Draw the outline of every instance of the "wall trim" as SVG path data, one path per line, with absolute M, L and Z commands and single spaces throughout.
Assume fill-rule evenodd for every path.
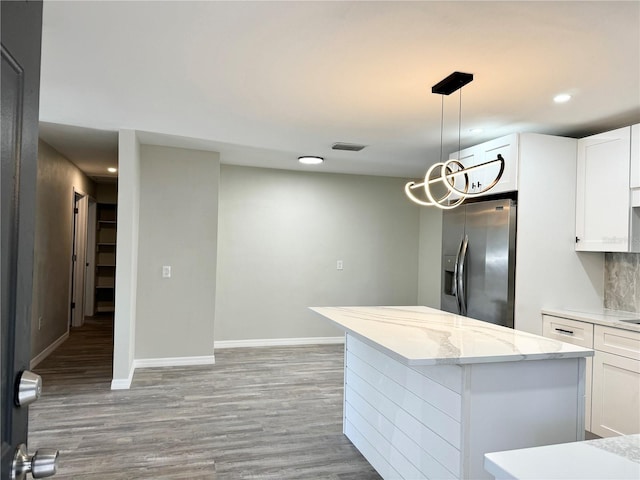
M 69 329 L 65 333 L 56 340 L 50 344 L 50 345 L 37 355 L 30 361 L 30 369 L 33 369 L 54 351 L 63 343 L 68 339 L 69 335 Z
M 204 356 L 174 357 L 139 359 L 134 359 L 134 368 L 148 368 L 161 367 L 182 366 L 211 365 L 215 364 L 215 359 L 214 355 L 208 355 Z
M 315 345 L 316 344 L 344 344 L 344 336 L 340 336 L 338 337 L 313 337 L 291 338 L 265 339 L 230 340 L 220 341 L 214 341 L 214 349 L 237 348 L 256 347 L 279 346 Z
M 213 354 L 206 356 L 172 357 L 141 359 L 135 359 L 129 373 L 128 378 L 124 379 L 112 379 L 111 386 L 111 390 L 130 389 L 134 374 L 136 369 L 141 368 L 167 367 L 176 366 L 215 365 L 215 358 Z
M 130 388 L 135 370 L 135 364 L 131 366 L 128 377 L 124 379 L 120 378 L 120 379 L 113 378 L 111 384 L 111 390 L 125 390 Z

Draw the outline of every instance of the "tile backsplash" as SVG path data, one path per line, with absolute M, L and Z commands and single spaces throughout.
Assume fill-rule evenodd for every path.
M 604 304 L 605 308 L 629 312 L 636 312 L 640 313 L 640 254 L 636 253 L 605 253 L 605 279 Z

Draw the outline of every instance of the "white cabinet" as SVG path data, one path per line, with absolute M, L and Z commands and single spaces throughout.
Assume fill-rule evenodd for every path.
M 498 153 L 505 159 L 505 166 L 503 174 L 500 180 L 486 195 L 513 191 L 517 191 L 518 167 L 518 134 L 514 134 L 503 137 L 453 153 L 448 158 L 457 159 L 463 164 L 465 168 L 474 166 L 497 159 Z M 497 162 L 482 168 L 469 172 L 469 188 L 472 193 L 478 192 L 487 187 L 496 177 L 499 172 L 500 163 Z M 457 187 L 462 188 L 463 183 L 459 181 Z
M 605 437 L 640 433 L 640 333 L 595 325 L 594 343 L 597 350 L 594 358 L 593 369 L 592 414 L 591 431 L 600 436 Z
M 631 242 L 632 219 L 630 181 L 631 155 L 631 126 L 578 140 L 576 199 L 576 251 L 589 251 L 624 252 L 639 250 L 640 246 L 640 238 L 635 242 Z
M 631 127 L 631 148 L 630 171 L 630 185 L 632 198 L 631 202 L 633 207 L 640 207 L 640 124 L 636 124 Z M 637 211 L 633 212 L 637 215 Z
M 543 315 L 543 336 L 565 342 L 589 348 L 593 348 L 593 339 L 594 325 L 587 323 L 574 320 L 556 317 L 547 315 Z M 585 429 L 591 432 L 592 400 L 591 396 L 592 390 L 593 357 L 587 357 L 586 362 L 585 385 Z
M 595 349 L 595 357 L 587 359 L 585 391 L 585 429 L 595 434 L 604 437 L 640 433 L 640 332 L 616 328 L 548 315 L 543 315 L 543 336 L 574 344 Z

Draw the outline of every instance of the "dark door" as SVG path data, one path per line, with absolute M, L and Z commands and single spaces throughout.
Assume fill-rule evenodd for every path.
M 42 3 L 35 1 L 1 1 L 1 10 L 1 231 L 0 235 L 1 251 L 1 395 L 1 479 L 24 478 L 32 468 L 40 474 L 48 475 L 55 472 L 55 467 L 44 464 L 56 463 L 57 451 L 40 451 L 35 459 L 26 453 L 28 413 L 28 404 L 40 395 L 39 379 L 28 372 L 30 357 L 30 336 L 37 160 L 41 38 L 42 26 Z

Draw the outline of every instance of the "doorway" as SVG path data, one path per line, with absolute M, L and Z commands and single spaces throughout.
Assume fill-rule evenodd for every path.
M 89 198 L 86 194 L 74 191 L 73 215 L 72 261 L 71 268 L 71 287 L 70 312 L 69 319 L 71 327 L 79 327 L 84 324 L 85 308 L 85 300 L 86 296 L 91 295 L 91 289 L 87 291 L 86 286 L 87 272 L 89 265 L 87 261 L 88 217 L 88 212 Z

